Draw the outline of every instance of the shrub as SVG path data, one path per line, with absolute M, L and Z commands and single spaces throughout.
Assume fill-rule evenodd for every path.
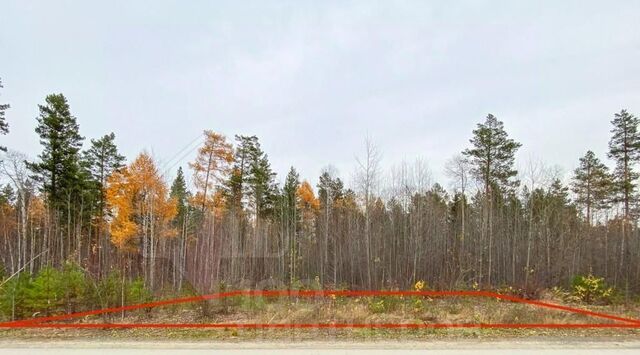
M 61 273 L 58 274 L 59 278 L 58 282 L 61 293 L 62 300 L 66 308 L 67 312 L 71 313 L 75 312 L 80 305 L 85 304 L 90 294 L 90 289 L 83 271 L 78 265 L 71 263 L 66 263 Z
M 128 285 L 127 290 L 127 295 L 126 299 L 128 304 L 136 304 L 150 302 L 153 298 L 152 293 L 145 287 L 144 282 L 141 278 L 137 278 Z
M 143 281 L 139 278 L 131 282 L 123 281 L 120 273 L 113 271 L 104 279 L 96 281 L 87 276 L 81 267 L 73 263 L 67 263 L 59 270 L 49 267 L 42 268 L 33 279 L 26 273 L 22 273 L 13 277 L 0 288 L 0 318 L 7 319 L 16 319 L 27 318 L 40 315 L 49 315 L 59 313 L 73 313 L 84 309 L 107 308 L 121 306 L 123 299 L 125 304 L 135 304 L 148 302 L 153 299 L 153 295 L 145 286 Z
M 374 299 L 369 301 L 368 306 L 369 310 L 373 313 L 383 313 L 387 311 L 388 309 L 388 304 L 385 304 L 385 300 L 383 299 Z
M 600 278 L 590 274 L 586 276 L 579 275 L 575 277 L 572 282 L 572 297 L 577 300 L 587 303 L 611 303 L 613 297 L 615 292 L 614 288 L 609 286 L 605 283 L 604 278 Z
M 249 312 L 256 312 L 264 310 L 266 306 L 266 302 L 264 297 L 254 296 L 240 296 L 240 307 L 242 311 Z
M 63 293 L 60 280 L 61 280 L 60 272 L 51 267 L 43 267 L 26 289 L 24 303 L 24 310 L 30 315 L 42 312 L 47 316 L 52 313 L 56 313 L 62 309 L 63 301 Z
M 30 282 L 29 274 L 22 272 L 15 276 L 10 280 L 6 281 L 0 290 L 0 318 L 7 320 L 13 320 L 22 318 L 26 315 L 24 311 L 25 307 L 26 291 Z
M 71 263 L 66 263 L 61 272 L 51 267 L 45 267 L 39 271 L 35 278 L 28 283 L 24 295 L 24 301 L 23 308 L 26 316 L 30 316 L 34 314 L 43 312 L 47 315 L 54 313 L 67 312 L 75 312 L 81 305 L 85 305 L 91 294 L 87 280 L 83 271 L 78 265 Z
M 93 308 L 110 308 L 120 306 L 122 301 L 122 275 L 117 271 L 111 271 L 106 278 L 97 281 L 92 290 L 93 292 L 88 295 L 89 300 Z
M 146 288 L 144 282 L 141 278 L 137 278 L 130 282 L 125 284 L 125 304 L 130 305 L 145 303 L 149 302 L 154 298 L 150 290 Z M 137 311 L 144 314 L 150 315 L 153 308 L 144 308 Z
M 383 296 L 381 297 L 373 297 L 368 300 L 368 309 L 373 313 L 385 313 L 390 312 L 397 309 L 404 301 L 398 297 L 394 296 L 385 297 L 387 296 Z

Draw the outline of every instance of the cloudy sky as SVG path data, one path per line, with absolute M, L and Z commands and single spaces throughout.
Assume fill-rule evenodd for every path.
M 265 1 L 245 2 L 189 1 L 39 1 L 5 0 L 0 3 L 0 76 L 5 87 L 0 93 L 0 102 L 9 102 L 12 107 L 7 113 L 12 132 L 1 139 L 2 144 L 35 156 L 40 150 L 35 130 L 37 107 L 48 93 L 64 92 L 87 140 L 115 131 L 118 145 L 130 159 L 145 148 L 167 166 L 185 165 L 192 158 L 191 145 L 203 129 L 213 129 L 231 137 L 235 134 L 257 134 L 276 171 L 282 176 L 292 164 L 314 183 L 321 169 L 331 163 L 347 181 L 364 149 L 363 141 L 367 134 L 378 144 L 385 167 L 420 157 L 426 160 L 436 179 L 444 181 L 443 166 L 449 157 L 467 147 L 472 129 L 490 112 L 503 121 L 510 135 L 523 144 L 517 160 L 522 167 L 530 156 L 571 171 L 588 148 L 605 157 L 612 115 L 624 107 L 637 115 L 640 111 L 640 2 L 636 1 L 463 1 Z

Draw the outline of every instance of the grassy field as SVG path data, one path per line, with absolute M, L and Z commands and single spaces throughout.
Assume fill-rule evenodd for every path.
M 240 296 L 227 299 L 169 306 L 150 309 L 131 311 L 126 314 L 115 314 L 85 317 L 74 321 L 85 323 L 196 323 L 326 324 L 344 323 L 351 324 L 370 324 L 391 323 L 408 324 L 463 323 L 507 324 L 527 323 L 579 324 L 609 323 L 613 321 L 578 314 L 493 299 L 461 297 L 445 298 L 413 297 L 341 297 L 319 298 L 270 298 Z M 234 328 L 204 329 L 48 329 L 13 329 L 0 331 L 0 336 L 7 338 L 143 338 L 166 339 L 265 340 L 361 340 L 469 338 L 540 337 L 557 336 L 611 337 L 619 338 L 640 336 L 640 329 L 394 329 L 238 329 Z M 632 318 L 640 318 L 640 303 L 626 303 L 603 305 L 589 305 L 578 303 L 568 303 L 545 294 L 542 301 Z

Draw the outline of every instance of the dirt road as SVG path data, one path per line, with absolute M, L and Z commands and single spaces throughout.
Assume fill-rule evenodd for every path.
M 165 341 L 155 342 L 141 341 L 58 341 L 42 342 L 30 340 L 8 340 L 0 341 L 0 355 L 47 354 L 96 354 L 119 355 L 142 354 L 146 355 L 189 354 L 203 355 L 208 354 L 260 355 L 275 354 L 289 355 L 298 354 L 337 355 L 355 354 L 353 355 L 432 354 L 575 354 L 583 355 L 600 354 L 611 355 L 640 354 L 640 341 L 586 341 L 582 339 L 559 339 L 528 341 L 475 341 L 471 340 L 422 342 L 381 342 L 359 343 L 340 342 L 270 343 L 226 343 Z

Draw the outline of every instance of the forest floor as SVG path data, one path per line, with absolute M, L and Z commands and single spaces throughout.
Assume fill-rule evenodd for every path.
M 495 324 L 541 323 L 558 324 L 600 324 L 617 322 L 606 319 L 530 305 L 491 299 L 457 297 L 453 298 L 373 297 L 313 299 L 305 298 L 269 298 L 240 296 L 222 301 L 211 301 L 161 307 L 152 309 L 131 311 L 124 315 L 91 316 L 76 320 L 75 323 L 246 323 L 273 324 L 423 324 L 438 323 Z M 569 337 L 588 340 L 609 339 L 638 339 L 640 328 L 536 329 L 453 328 L 389 329 L 354 328 L 292 329 L 240 329 L 230 327 L 211 329 L 66 329 L 49 328 L 7 329 L 0 330 L 0 339 L 126 339 L 250 341 L 357 341 L 462 339 L 546 338 Z M 567 304 L 571 307 L 636 319 L 640 319 L 640 303 L 628 303 L 612 305 Z M 542 301 L 558 304 L 564 303 L 550 298 Z

